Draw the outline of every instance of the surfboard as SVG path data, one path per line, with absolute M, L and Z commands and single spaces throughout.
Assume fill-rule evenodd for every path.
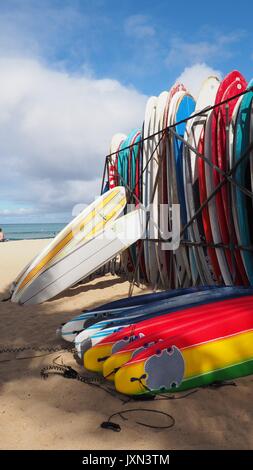
M 118 180 L 117 170 L 116 166 L 117 154 L 115 154 L 110 157 L 108 165 L 108 173 L 109 189 L 111 189 L 118 185 L 122 185 Z M 120 146 L 125 139 L 126 139 L 126 135 L 122 133 L 116 133 L 112 138 L 110 146 L 110 154 L 113 154 L 118 151 Z
M 79 335 L 86 335 L 87 344 L 85 348 L 84 361 L 85 367 L 91 370 L 101 371 L 104 361 L 113 353 L 125 346 L 130 342 L 160 330 L 169 328 L 171 319 L 188 315 L 190 315 L 194 318 L 198 312 L 203 315 L 214 310 L 213 304 L 227 302 L 236 302 L 237 297 L 246 297 L 252 295 L 252 291 L 243 288 L 236 291 L 229 288 L 221 288 L 211 293 L 205 292 L 199 292 L 194 295 L 187 295 L 182 298 L 169 301 L 162 314 L 158 307 L 157 315 L 144 318 L 139 317 L 138 321 L 122 328 L 115 325 L 107 330 L 103 330 L 99 331 L 92 336 L 87 335 L 87 330 Z M 75 343 L 78 350 L 79 337 L 75 337 Z
M 240 104 L 236 121 L 235 134 L 234 157 L 234 161 L 237 162 L 245 152 L 251 141 L 250 129 L 251 113 L 253 96 L 253 92 L 251 91 L 244 95 Z M 236 206 L 238 226 L 239 231 L 238 236 L 239 244 L 247 247 L 252 244 L 249 221 L 249 215 L 251 218 L 251 209 L 250 211 L 250 216 L 247 208 L 248 199 L 242 191 L 238 187 L 235 189 L 236 201 Z M 253 252 L 242 249 L 241 254 L 250 284 L 253 285 Z M 249 161 L 249 154 L 248 158 L 239 164 L 234 174 L 236 182 L 244 186 L 246 185 L 246 174 L 247 168 L 250 168 Z M 253 80 L 251 80 L 247 88 L 253 87 Z
M 220 106 L 219 111 L 217 125 L 217 159 L 219 168 L 227 172 L 229 168 L 229 143 L 226 132 L 226 127 L 227 123 L 226 120 L 228 117 L 228 126 L 229 126 L 232 118 L 234 109 L 238 100 L 238 98 L 229 101 L 226 110 L 226 105 Z M 231 209 L 231 205 L 229 201 L 231 197 L 230 185 L 226 184 L 221 188 L 221 193 L 226 221 L 229 232 L 229 237 L 236 247 L 238 242 L 234 225 L 233 214 Z M 247 285 L 248 281 L 242 260 L 240 252 L 238 249 L 234 249 L 232 254 L 231 252 L 231 264 L 233 269 L 238 271 L 238 283 Z M 241 92 L 246 90 L 247 84 L 243 76 L 239 75 L 227 89 L 222 98 L 224 100 L 231 98 Z M 220 181 L 224 180 L 223 176 L 219 174 Z
M 179 143 L 178 139 L 170 133 L 169 136 L 169 142 L 167 164 L 167 175 L 169 202 L 169 205 L 176 204 L 180 205 L 181 226 L 181 230 L 184 224 L 185 210 L 185 202 L 183 192 L 183 186 L 181 186 L 183 177 L 182 170 L 182 142 Z M 187 92 L 180 90 L 173 95 L 170 105 L 168 119 L 168 125 L 175 125 L 181 119 L 180 116 L 184 119 L 190 115 L 194 106 L 194 102 Z M 191 273 L 187 251 L 184 246 L 180 246 L 177 250 L 173 251 L 174 259 L 174 280 L 175 286 L 182 286 L 186 287 L 192 284 Z M 178 133 L 184 132 L 185 124 L 186 123 L 175 126 L 175 131 Z M 170 226 L 172 226 L 173 222 L 171 217 Z
M 184 171 L 185 195 L 187 210 L 187 221 L 193 217 L 203 201 L 203 193 L 200 189 L 199 182 L 200 178 L 199 171 L 199 166 L 201 159 L 190 149 L 184 146 Z M 209 77 L 202 85 L 196 104 L 196 108 L 194 114 L 214 104 L 216 94 L 219 84 L 218 78 L 214 77 Z M 203 111 L 203 114 L 188 121 L 185 133 L 185 139 L 188 140 L 192 147 L 199 151 L 199 146 L 201 135 L 204 131 L 207 113 Z M 201 246 L 192 249 L 194 256 L 201 284 L 213 284 L 214 280 L 213 273 L 210 272 L 210 266 L 207 261 L 207 250 Z M 203 211 L 193 222 L 189 229 L 189 235 L 192 240 L 196 242 L 204 241 L 204 228 L 202 222 Z
M 202 205 L 206 202 L 207 196 L 206 184 L 205 177 L 205 169 L 204 167 L 205 163 L 203 159 L 199 158 L 198 162 L 199 182 L 199 188 L 200 204 Z M 215 249 L 209 245 L 207 248 L 207 252 L 214 276 L 214 279 L 218 284 L 223 283 L 221 272 Z M 210 220 L 208 208 L 208 204 L 207 206 L 203 207 L 202 211 L 203 231 L 204 229 L 205 240 L 207 244 L 214 244 L 213 240 Z M 206 155 L 205 149 L 204 128 L 199 141 L 198 148 L 198 152 L 203 155 Z
M 141 351 L 115 373 L 115 384 L 117 391 L 130 395 L 134 395 L 150 393 L 174 392 L 207 385 L 214 382 L 232 379 L 251 374 L 253 370 L 253 317 L 250 305 L 252 306 L 252 297 L 251 302 L 247 299 L 241 299 L 231 305 L 228 300 L 225 306 L 224 315 L 209 319 L 205 324 L 188 325 L 176 334 L 173 334 L 165 340 L 151 346 Z M 231 315 L 232 321 L 227 322 L 227 313 Z
M 251 315 L 250 311 L 246 308 L 238 315 L 238 311 L 237 307 L 236 317 L 234 316 L 235 312 L 231 308 L 231 312 L 224 314 L 223 309 L 216 309 L 216 303 L 214 306 L 214 311 L 209 315 L 203 315 L 199 312 L 194 316 L 187 316 L 175 319 L 172 318 L 168 328 L 162 328 L 127 344 L 124 340 L 122 343 L 123 347 L 121 347 L 119 342 L 116 347 L 115 345 L 113 354 L 103 362 L 103 375 L 110 380 L 113 380 L 118 369 L 138 355 L 142 351 L 144 351 L 156 344 L 158 348 L 161 343 L 179 335 L 187 334 L 189 330 L 202 330 L 206 328 L 208 323 L 209 327 L 211 323 L 216 326 L 219 326 L 221 321 L 224 322 L 228 322 L 228 314 L 229 316 L 229 321 L 232 321 L 238 325 L 238 316 L 240 321 L 241 321 L 243 315 Z
M 26 303 L 31 296 L 31 302 L 37 303 L 56 295 L 55 291 L 60 292 L 74 283 L 74 278 L 81 273 L 82 268 L 84 272 L 84 277 L 88 275 L 85 270 L 84 265 L 79 270 L 77 265 L 72 270 L 71 257 L 72 253 L 74 265 L 77 261 L 78 254 L 87 245 L 94 246 L 90 243 L 104 233 L 105 228 L 111 226 L 122 211 L 126 202 L 125 195 L 125 189 L 122 187 L 118 187 L 109 191 L 98 199 L 74 219 L 38 256 L 23 275 L 18 283 L 12 296 L 12 302 Z M 60 272 L 61 267 L 69 271 L 69 276 L 66 275 Z M 85 253 L 85 248 L 82 252 L 84 264 Z M 73 277 L 73 282 L 67 286 L 66 285 Z M 90 267 L 91 269 L 94 262 L 93 258 Z M 40 287 L 44 293 L 40 295 Z M 86 268 L 90 271 L 88 262 Z
M 155 302 L 160 302 L 166 299 L 173 298 L 202 290 L 209 289 L 209 287 L 201 287 L 195 288 L 167 290 L 155 293 L 134 296 L 108 303 L 90 311 L 86 311 L 73 318 L 61 326 L 60 331 L 58 328 L 56 333 L 61 335 L 63 339 L 72 342 L 76 336 L 90 324 L 94 324 L 106 319 L 112 319 L 121 313 L 126 314 L 129 309 L 146 305 L 148 306 Z
M 155 239 L 159 239 L 159 197 L 158 193 L 159 189 L 159 180 L 161 180 L 162 173 L 161 158 L 161 151 L 162 147 L 160 143 L 162 135 L 158 134 L 154 138 L 153 152 L 154 151 L 153 157 L 150 163 L 150 196 L 153 197 L 151 217 L 152 226 L 150 226 L 150 236 Z M 165 288 L 165 279 L 164 279 L 162 266 L 160 261 L 159 250 L 159 242 L 149 242 L 149 248 L 150 254 L 149 259 L 151 264 L 155 254 L 156 260 L 157 261 L 150 266 L 151 279 L 151 283 L 154 287 L 159 283 Z M 156 110 L 154 118 L 153 129 L 150 131 L 155 134 L 162 129 L 161 124 L 163 121 L 163 117 L 168 97 L 168 92 L 164 91 L 159 96 L 157 100 Z
M 226 138 L 224 116 L 225 111 L 222 112 L 220 105 L 213 110 L 212 129 L 212 160 L 213 164 L 218 166 L 222 169 L 227 167 L 228 163 L 226 161 L 227 157 L 226 150 Z M 218 104 L 223 101 L 224 97 L 229 96 L 229 90 L 240 92 L 245 86 L 245 78 L 237 71 L 233 71 L 226 76 L 221 83 L 217 92 L 216 97 L 215 104 Z M 221 190 L 217 192 L 215 196 L 216 208 L 220 230 L 221 240 L 224 245 L 229 245 L 231 236 L 230 230 L 227 224 L 226 211 L 228 215 L 228 209 L 224 211 L 224 204 L 227 204 L 227 197 L 223 196 L 228 192 L 224 187 L 223 194 Z M 242 278 L 239 269 L 233 262 L 231 251 L 228 249 L 224 248 L 224 251 L 230 272 L 233 273 L 235 267 L 234 277 L 235 276 L 234 282 L 237 284 L 242 284 Z M 219 173 L 214 168 L 213 175 L 214 187 L 217 187 L 221 180 Z M 233 100 L 228 103 L 230 117 L 231 115 L 237 100 Z M 234 250 L 237 266 L 237 250 Z M 234 83 L 236 87 L 231 87 Z
M 236 122 L 238 115 L 239 108 L 243 97 L 240 97 L 237 102 L 234 108 L 232 116 L 229 127 L 229 167 L 231 171 L 235 163 L 235 134 Z M 236 206 L 237 203 L 236 198 L 236 192 L 235 187 L 233 184 L 231 187 L 231 203 L 232 207 L 233 221 L 236 235 L 236 239 L 240 244 L 240 235 L 238 219 L 238 214 Z M 233 176 L 234 178 L 234 173 Z
M 149 204 L 150 198 L 150 164 L 149 160 L 152 152 L 152 148 L 151 140 L 148 138 L 151 133 L 150 128 L 150 123 L 152 115 L 154 112 L 157 101 L 157 97 L 151 96 L 147 102 L 145 112 L 143 131 L 143 138 L 145 139 L 143 143 L 143 168 L 144 172 L 143 177 L 143 202 L 145 207 L 147 208 Z M 151 279 L 149 257 L 149 248 L 148 243 L 146 240 L 144 243 L 144 254 L 146 273 L 148 281 L 149 283 Z M 149 235 L 149 227 L 147 226 L 146 234 Z
M 134 210 L 134 208 L 139 206 L 139 201 L 137 192 L 136 173 L 136 168 L 138 164 L 138 156 L 140 152 L 141 130 L 137 129 L 132 132 L 129 139 L 130 145 L 128 160 L 128 184 L 132 192 L 132 193 L 129 197 L 129 206 L 127 206 L 129 210 Z M 133 272 L 135 268 L 137 260 L 137 243 L 132 245 L 129 249 L 129 253 L 131 261 L 131 264 L 128 269 Z M 140 264 L 137 270 L 137 279 L 141 278 L 140 277 Z
M 126 336 L 126 328 L 130 325 L 131 331 L 138 329 L 142 325 L 145 320 L 150 320 L 152 325 L 156 328 L 156 323 L 160 321 L 161 317 L 181 310 L 196 305 L 204 304 L 208 302 L 213 302 L 218 299 L 239 295 L 239 292 L 225 290 L 221 291 L 217 290 L 210 292 L 211 289 L 203 287 L 192 295 L 188 294 L 181 298 L 165 300 L 145 306 L 140 306 L 128 311 L 123 312 L 119 315 L 108 320 L 103 320 L 98 323 L 92 324 L 79 333 L 75 338 L 75 348 L 78 356 L 81 360 L 84 353 L 92 347 L 98 346 L 100 349 L 100 344 L 107 347 L 107 339 L 111 344 L 111 340 L 118 343 L 124 335 L 124 342 L 132 339 Z M 97 354 L 97 350 L 95 349 L 91 352 L 91 357 Z M 244 290 L 241 295 L 245 295 Z M 103 362 L 99 359 L 99 363 Z
M 132 209 L 133 210 L 136 204 L 136 199 L 134 198 L 135 192 L 135 172 L 136 160 L 139 150 L 139 143 L 141 136 L 140 129 L 136 129 L 131 132 L 121 144 L 119 148 L 117 163 L 117 169 L 120 176 L 121 184 L 128 188 L 127 193 L 127 205 L 125 208 L 125 213 L 129 213 Z M 129 273 L 133 272 L 136 260 L 136 247 L 132 246 L 122 254 L 121 258 L 121 262 L 123 269 L 125 273 Z M 129 192 L 133 190 L 133 195 Z
M 215 199 L 213 196 L 208 203 L 208 211 L 210 222 L 211 234 L 206 230 L 205 234 L 208 243 L 214 242 L 214 244 L 220 244 L 222 241 L 220 232 L 220 228 L 217 217 L 216 204 Z M 212 163 L 212 125 L 213 113 L 211 110 L 208 114 L 205 127 L 204 140 L 205 155 L 208 160 Z M 215 252 L 218 260 L 221 273 L 225 285 L 233 285 L 231 274 L 228 267 L 226 257 L 223 248 L 215 248 Z M 204 172 L 206 187 L 206 196 L 209 198 L 215 189 L 214 185 L 213 176 L 213 169 L 209 164 L 205 162 L 204 168 Z
M 167 212 L 164 207 L 163 212 L 159 214 L 159 219 L 160 227 L 163 232 L 163 236 L 168 238 L 166 231 L 171 232 L 172 229 L 169 218 L 168 207 L 171 201 L 169 190 L 170 170 L 169 172 L 170 164 L 169 154 L 170 150 L 170 139 L 167 131 L 165 138 L 161 143 L 162 148 L 160 150 L 163 156 L 162 167 L 162 177 L 158 185 L 158 191 L 159 203 L 167 206 Z M 174 266 L 173 268 L 174 260 L 173 253 L 168 249 L 164 243 L 160 243 L 160 253 L 161 261 L 160 261 L 162 268 L 164 281 L 166 278 L 167 286 L 173 288 L 174 286 Z M 186 91 L 184 85 L 180 83 L 176 83 L 169 91 L 169 93 L 165 109 L 161 126 L 162 129 L 167 128 L 170 122 L 171 104 L 172 99 L 176 93 Z

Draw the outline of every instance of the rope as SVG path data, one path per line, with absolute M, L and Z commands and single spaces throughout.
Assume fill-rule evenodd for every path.
M 22 360 L 36 358 L 42 357 L 57 352 L 61 351 L 74 352 L 74 349 L 69 347 L 63 347 L 62 345 L 58 345 L 54 347 L 50 347 L 44 346 L 46 347 L 34 346 L 22 346 L 18 347 L 2 346 L 0 349 L 0 354 L 10 353 L 14 353 L 16 354 L 22 352 L 29 351 L 33 351 L 45 353 L 46 354 L 37 355 L 33 356 L 29 356 L 18 358 L 17 357 L 0 361 L 0 363 L 4 363 L 13 361 L 14 360 Z
M 57 352 L 65 350 L 71 352 L 73 351 L 73 348 L 67 347 L 63 347 L 62 345 L 58 345 L 56 346 L 51 346 L 53 347 L 47 346 L 43 347 L 37 346 L 21 346 L 17 347 L 3 346 L 0 349 L 0 354 L 3 353 L 17 353 L 27 351 L 49 352 L 51 353 L 53 352 Z
M 42 379 L 47 379 L 50 374 L 59 375 L 65 378 L 75 380 L 101 389 L 113 397 L 119 399 L 119 395 L 106 387 L 102 387 L 105 382 L 106 384 L 106 378 L 98 376 L 85 376 L 80 374 L 70 366 L 57 363 L 58 356 L 53 362 L 53 364 L 42 368 L 40 374 Z M 171 422 L 166 425 L 158 425 L 158 426 L 139 421 L 135 421 L 136 424 L 152 429 L 171 429 L 175 424 L 175 418 L 168 413 L 158 410 L 143 408 L 133 408 L 115 412 L 109 416 L 108 420 L 101 423 L 100 428 L 107 429 L 117 432 L 121 432 L 121 426 L 117 423 L 111 421 L 115 416 L 119 416 L 122 420 L 126 421 L 129 419 L 123 416 L 128 413 L 141 412 L 164 416 Z M 167 396 L 160 394 L 154 395 L 150 389 L 141 381 L 147 376 L 145 374 L 138 378 L 133 378 L 131 379 L 139 381 L 143 388 L 147 390 L 150 394 L 149 396 L 131 397 L 127 401 L 120 399 L 124 406 L 129 401 L 138 399 L 151 400 L 155 399 L 158 396 L 157 400 L 177 400 L 186 398 L 196 393 L 198 389 L 193 390 L 183 395 L 177 397 L 173 396 Z M 234 382 L 222 382 L 217 381 L 205 387 L 219 388 L 226 385 L 230 385 L 237 386 Z
M 79 374 L 75 369 L 70 366 L 64 364 L 60 364 L 56 362 L 59 356 L 53 361 L 53 364 L 46 366 L 42 368 L 40 374 L 42 379 L 47 379 L 51 375 L 59 375 L 65 378 L 76 380 L 82 383 L 95 387 L 99 388 L 114 397 L 118 395 L 113 391 L 106 387 L 103 387 L 103 384 L 107 383 L 105 377 L 83 375 Z

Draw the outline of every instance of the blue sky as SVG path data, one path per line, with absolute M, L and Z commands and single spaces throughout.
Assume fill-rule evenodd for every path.
M 186 68 L 193 70 L 197 79 L 198 69 L 193 67 L 199 64 L 224 74 L 235 68 L 239 69 L 248 80 L 252 77 L 253 61 L 252 3 L 245 1 L 237 5 L 230 2 L 213 1 L 209 5 L 199 1 L 174 3 L 163 0 L 153 1 L 75 0 L 11 1 L 0 1 L 0 157 L 7 170 L 0 177 L 0 223 L 21 221 L 60 220 L 69 218 L 74 204 L 89 201 L 98 191 L 104 156 L 108 151 L 111 136 L 117 132 L 129 132 L 132 127 L 141 126 L 147 97 L 170 87 Z
M 186 65 L 192 65 L 195 61 L 206 62 L 211 66 L 225 72 L 237 67 L 250 78 L 253 50 L 252 14 L 253 10 L 252 1 L 240 2 L 240 9 L 229 1 L 212 1 L 209 9 L 200 1 L 181 1 L 178 5 L 166 0 L 154 0 L 137 1 L 129 0 L 122 2 L 111 0 L 74 0 L 14 1 L 0 2 L 0 13 L 7 21 L 7 29 L 14 37 L 6 39 L 6 48 L 15 53 L 19 49 L 21 53 L 32 56 L 36 55 L 51 65 L 65 69 L 73 73 L 81 73 L 85 70 L 93 73 L 98 77 L 107 77 L 114 78 L 127 85 L 133 85 L 146 94 L 157 93 L 175 79 Z

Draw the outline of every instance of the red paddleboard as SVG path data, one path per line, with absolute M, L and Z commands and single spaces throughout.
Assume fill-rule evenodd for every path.
M 187 324 L 187 329 L 192 324 L 203 320 L 204 323 L 219 317 L 220 315 L 226 319 L 229 324 L 231 315 L 243 308 L 252 311 L 253 301 L 253 296 L 245 296 L 216 302 L 188 308 L 178 312 L 162 315 L 142 321 L 118 331 L 105 338 L 85 353 L 84 358 L 85 367 L 92 370 L 97 370 L 92 368 L 95 363 L 96 368 L 100 363 L 101 369 L 104 361 L 114 353 L 127 346 L 130 341 L 137 340 L 143 336 L 155 335 L 156 338 L 162 330 L 174 329 Z
M 200 204 L 202 205 L 205 201 L 207 197 L 206 183 L 205 172 L 205 163 L 202 158 L 198 158 L 199 185 Z M 213 243 L 213 239 L 211 226 L 208 208 L 206 205 L 202 211 L 202 218 L 206 242 L 211 244 Z M 215 248 L 208 247 L 207 252 L 214 272 L 218 282 L 222 282 L 222 277 L 216 253 Z M 204 128 L 200 139 L 198 148 L 198 152 L 205 155 L 204 138 Z
M 218 158 L 218 166 L 224 171 L 228 171 L 229 163 L 226 158 L 226 106 L 222 105 L 219 109 L 218 124 L 217 154 Z M 229 194 L 228 192 L 229 188 L 226 183 L 221 190 L 224 209 L 227 225 L 230 229 L 232 238 L 235 244 L 238 244 L 233 219 L 230 214 L 229 207 Z M 223 100 L 228 99 L 247 89 L 247 83 L 242 75 L 239 79 L 234 81 L 228 88 L 223 97 Z M 237 266 L 244 284 L 245 285 L 249 284 L 248 280 L 242 260 L 240 250 L 235 250 L 235 258 Z M 228 115 L 228 121 L 231 122 L 232 117 L 235 106 L 239 98 L 235 98 L 229 102 Z M 224 179 L 222 175 L 219 175 L 221 181 Z
M 103 368 L 103 373 L 106 378 L 113 378 L 113 374 L 128 361 L 138 359 L 141 353 L 149 355 L 153 348 L 159 349 L 163 349 L 164 343 L 165 345 L 177 338 L 178 343 L 176 347 L 188 347 L 191 343 L 196 344 L 213 339 L 213 336 L 217 337 L 221 337 L 228 334 L 234 334 L 249 327 L 253 328 L 253 315 L 251 309 L 247 308 L 239 309 L 232 311 L 228 322 L 226 314 L 222 311 L 218 315 L 214 315 L 207 320 L 205 316 L 197 317 L 194 321 L 192 320 L 181 322 L 174 326 L 167 329 L 161 328 L 158 333 L 152 333 L 132 342 L 129 343 L 121 348 L 105 361 Z
M 212 162 L 214 164 L 222 169 L 226 169 L 227 165 L 226 160 L 226 138 L 224 116 L 224 106 L 219 106 L 214 109 L 212 124 Z M 227 195 L 223 202 L 223 196 L 225 189 L 222 193 L 221 189 L 215 196 L 217 212 L 221 235 L 222 243 L 226 245 L 230 244 L 230 230 L 227 223 L 226 212 L 228 215 L 228 200 Z M 241 74 L 237 71 L 233 71 L 225 77 L 221 83 L 216 96 L 215 104 L 218 104 L 224 100 L 224 97 L 235 96 L 230 94 L 230 90 L 234 89 L 231 85 L 242 83 L 242 88 L 245 81 Z M 233 269 L 233 263 L 230 249 L 224 249 L 228 265 L 231 273 Z M 236 262 L 235 284 L 239 285 L 243 283 L 242 277 L 237 265 L 237 259 Z M 221 181 L 220 174 L 214 169 L 213 171 L 214 187 L 217 187 Z M 232 113 L 237 100 L 235 99 L 228 103 L 229 107 L 229 114 L 231 120 Z M 226 210 L 224 209 L 224 205 L 226 205 Z
M 111 189 L 115 187 L 115 186 L 122 185 L 118 180 L 119 180 L 117 170 L 117 160 L 118 154 L 114 154 L 119 150 L 120 146 L 126 137 L 124 134 L 122 134 L 118 133 L 113 136 L 111 143 L 110 149 L 110 153 L 113 153 L 108 163 L 108 173 L 109 189 Z
M 149 357 L 154 354 L 157 349 L 161 350 L 170 346 L 176 341 L 177 348 L 184 348 L 210 341 L 216 338 L 219 338 L 236 334 L 239 332 L 253 329 L 253 314 L 249 305 L 238 305 L 230 314 L 231 321 L 227 321 L 227 317 L 226 312 L 222 312 L 218 315 L 201 322 L 193 322 L 184 324 L 170 330 L 165 333 L 161 332 L 159 341 L 159 335 L 154 335 L 145 336 L 145 340 L 143 338 L 132 343 L 115 354 L 121 354 L 133 350 L 135 346 L 135 352 L 140 346 L 145 348 L 137 353 L 132 360 L 133 362 L 140 359 Z M 145 341 L 150 343 L 152 342 L 152 337 L 154 342 L 146 348 L 144 347 Z

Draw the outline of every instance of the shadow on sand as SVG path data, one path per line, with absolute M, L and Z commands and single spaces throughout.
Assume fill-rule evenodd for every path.
M 71 352 L 58 352 L 47 356 L 17 360 L 29 355 L 34 356 L 41 353 L 32 352 L 0 354 L 0 368 L 2 403 L 2 411 L 10 413 L 4 402 L 9 403 L 22 413 L 24 421 L 29 420 L 34 423 L 34 430 L 47 428 L 61 437 L 69 448 L 75 448 L 75 442 L 81 441 L 82 448 L 106 448 L 110 449 L 121 448 L 150 448 L 154 449 L 199 448 L 215 449 L 242 448 L 252 448 L 252 417 L 251 394 L 253 379 L 249 377 L 237 381 L 238 387 L 227 387 L 217 390 L 203 389 L 183 400 L 153 401 L 145 403 L 133 402 L 123 406 L 120 400 L 109 395 L 102 389 L 72 380 L 67 380 L 59 376 L 53 376 L 44 381 L 40 377 L 40 370 L 58 357 L 57 361 L 70 365 L 84 375 L 84 369 L 76 363 Z M 106 276 L 78 286 L 64 293 L 52 301 L 39 305 L 21 306 L 8 302 L 0 303 L 1 328 L 0 333 L 0 345 L 19 346 L 55 346 L 60 343 L 55 334 L 56 328 L 81 311 L 83 307 L 92 308 L 98 305 L 127 295 L 128 284 L 124 285 L 124 280 L 116 277 Z M 171 414 L 177 422 L 172 429 L 158 430 L 142 428 L 134 422 L 146 420 L 141 411 L 134 415 L 129 416 L 129 421 L 122 421 L 118 418 L 113 419 L 122 425 L 122 432 L 116 435 L 110 431 L 101 429 L 100 425 L 110 414 L 127 408 L 146 408 L 164 411 Z M 15 431 L 22 436 L 23 428 L 21 424 Z M 156 423 L 152 416 L 150 423 L 166 425 L 167 421 Z M 63 442 L 59 439 L 56 444 L 61 447 Z M 87 296 L 92 291 L 93 297 Z

